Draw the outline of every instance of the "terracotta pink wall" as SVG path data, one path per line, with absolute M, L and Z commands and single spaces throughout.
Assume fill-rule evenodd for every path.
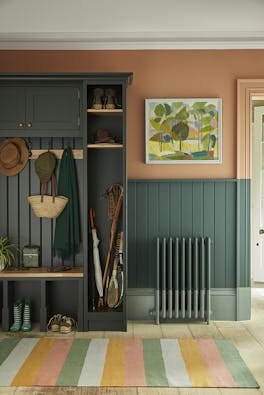
M 134 72 L 133 84 L 128 89 L 127 106 L 128 178 L 134 178 L 236 178 L 236 79 L 241 78 L 264 78 L 264 51 L 260 50 L 174 50 L 149 50 L 147 51 L 0 51 L 0 72 Z M 145 128 L 144 109 L 144 98 L 168 98 L 170 97 L 181 98 L 194 97 L 220 97 L 223 101 L 223 115 L 222 120 L 223 136 L 222 149 L 223 147 L 222 164 L 214 165 L 145 165 L 144 160 Z

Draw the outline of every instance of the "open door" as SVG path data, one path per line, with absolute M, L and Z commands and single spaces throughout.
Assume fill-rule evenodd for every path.
M 252 142 L 252 178 L 251 201 L 251 210 L 252 215 L 251 220 L 251 258 L 252 278 L 254 282 L 264 282 L 264 132 L 263 128 L 264 114 L 264 106 L 259 107 L 255 107 L 253 115 Z

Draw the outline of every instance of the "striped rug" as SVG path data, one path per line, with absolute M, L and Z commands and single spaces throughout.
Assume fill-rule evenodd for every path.
M 0 341 L 0 386 L 106 386 L 143 387 L 147 386 L 160 387 L 251 387 L 258 388 L 258 385 L 231 340 L 205 339 L 111 339 L 104 338 L 98 339 L 26 338 L 15 338 L 5 338 Z

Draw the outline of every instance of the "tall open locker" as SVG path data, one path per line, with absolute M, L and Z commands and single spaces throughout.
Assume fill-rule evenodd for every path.
M 0 316 L 2 330 L 8 330 L 12 322 L 12 306 L 16 299 L 22 297 L 30 297 L 32 304 L 32 322 L 40 322 L 40 330 L 45 331 L 48 319 L 54 314 L 63 313 L 74 317 L 78 322 L 78 331 L 97 330 L 126 330 L 126 275 L 127 271 L 126 216 L 127 187 L 126 166 L 126 89 L 132 78 L 132 73 L 86 73 L 60 74 L 0 74 L 0 145 L 7 138 L 20 137 L 25 140 L 32 154 L 25 168 L 15 176 L 0 175 L 0 235 L 6 235 L 21 249 L 26 245 L 38 245 L 40 249 L 40 268 L 24 270 L 21 252 L 17 253 L 13 270 L 0 271 L 0 291 L 1 295 Z M 56 220 L 52 219 L 35 217 L 27 201 L 29 195 L 40 194 L 40 184 L 35 172 L 34 162 L 40 153 L 52 149 L 58 159 L 56 174 L 58 180 L 61 153 L 69 146 L 73 149 L 79 196 L 79 216 L 81 236 L 80 252 L 63 264 L 72 269 L 61 272 L 51 270 L 60 264 L 60 259 L 53 252 L 53 244 Z M 98 308 L 98 293 L 94 278 L 93 247 L 89 214 L 89 209 L 93 207 L 95 214 L 95 223 L 99 240 L 99 252 L 102 274 L 107 259 L 113 219 L 109 218 L 108 207 L 108 189 L 115 184 L 122 185 L 123 197 L 116 234 L 123 232 L 123 280 L 124 291 L 121 304 L 116 308 L 109 308 L 106 303 Z M 103 92 L 102 107 L 95 104 L 96 88 Z M 112 246 L 109 275 L 110 275 L 116 248 Z M 108 98 L 108 106 L 106 98 L 109 92 L 114 93 L 114 99 Z M 106 134 L 108 142 L 103 141 Z

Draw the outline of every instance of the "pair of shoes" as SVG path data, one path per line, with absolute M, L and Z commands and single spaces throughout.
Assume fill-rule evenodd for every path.
M 21 299 L 17 300 L 14 304 L 13 307 L 14 321 L 11 327 L 10 328 L 10 332 L 17 332 L 19 331 L 28 332 L 32 330 L 30 318 L 31 314 L 30 309 L 31 311 L 30 299 L 26 298 L 23 305 L 23 300 Z M 23 323 L 22 320 L 22 309 L 23 311 Z
M 50 319 L 47 325 L 47 329 L 53 331 L 51 332 L 69 333 L 73 331 L 75 329 L 77 329 L 77 322 L 71 317 L 60 314 L 54 314 Z
M 93 94 L 92 109 L 114 109 L 118 107 L 120 108 L 121 106 L 118 102 L 116 97 L 116 93 L 114 89 L 110 88 L 104 89 L 100 88 L 96 88 L 93 90 Z

